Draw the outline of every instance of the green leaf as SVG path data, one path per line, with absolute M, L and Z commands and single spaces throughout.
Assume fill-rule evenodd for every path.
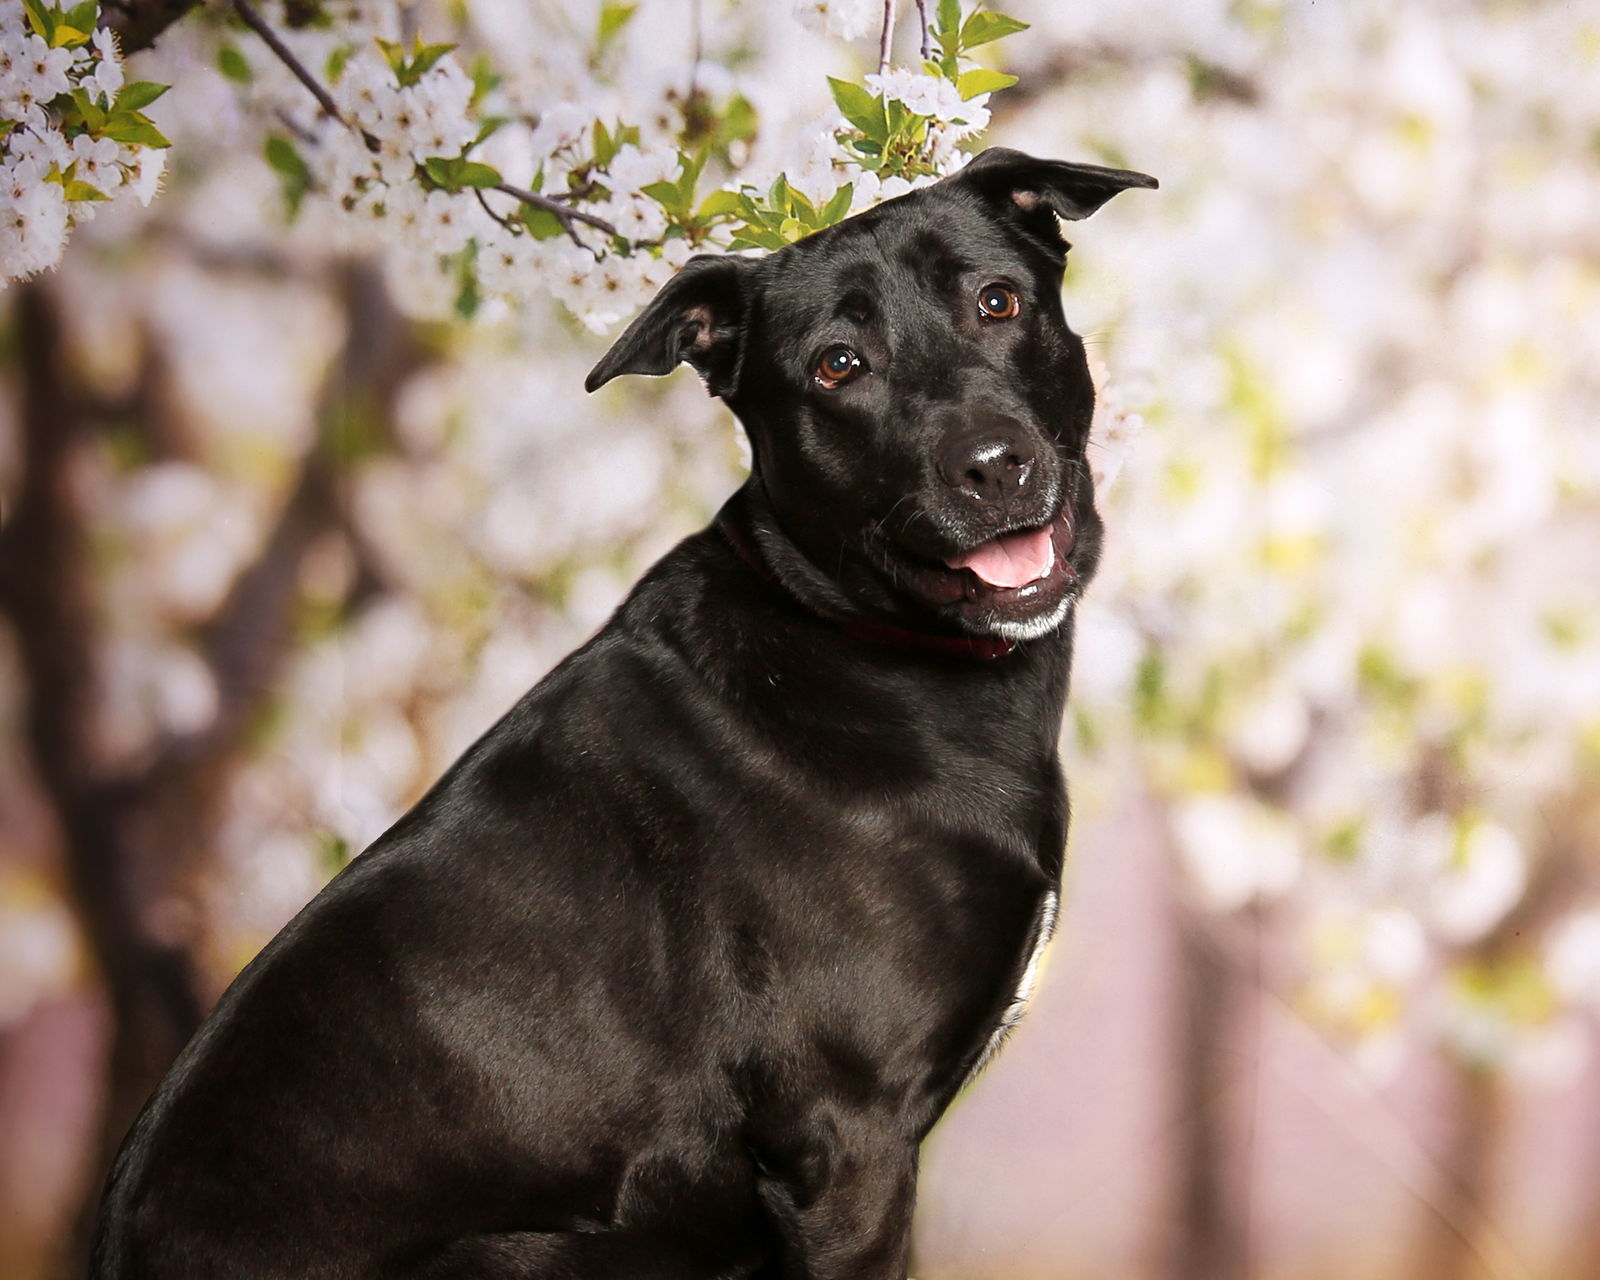
M 82 2 L 67 10 L 64 15 L 65 23 L 81 31 L 92 32 L 97 24 L 99 7 L 98 0 L 82 0 Z
M 746 226 L 736 232 L 730 244 L 730 248 L 735 250 L 751 248 L 759 248 L 773 250 L 782 249 L 788 242 L 776 231 L 754 226 Z
M 802 238 L 808 233 L 808 229 L 803 222 L 795 218 L 786 218 L 779 229 L 784 241 L 791 243 Z
M 937 12 L 936 31 L 942 33 L 959 33 L 961 26 L 961 16 L 959 0 L 939 0 Z
M 46 7 L 38 0 L 22 0 L 29 25 L 47 44 L 51 44 L 56 22 L 56 14 L 54 10 Z
M 382 39 L 377 37 L 377 43 L 391 69 L 397 76 L 401 73 L 406 61 L 404 49 L 400 44 Z
M 604 51 L 619 34 L 634 15 L 638 5 L 629 3 L 618 3 L 613 0 L 608 0 L 601 7 L 598 23 L 597 42 L 600 50 Z
M 888 126 L 883 100 L 875 97 L 862 86 L 832 77 L 828 77 L 835 101 L 846 120 L 872 140 L 882 142 L 888 137 Z
M 613 139 L 602 121 L 597 119 L 594 128 L 594 151 L 596 164 L 602 168 L 607 167 L 620 147 L 620 142 Z
M 822 227 L 830 226 L 840 221 L 848 214 L 853 196 L 853 182 L 840 189 L 818 213 L 817 224 Z
M 980 9 L 974 11 L 967 19 L 961 30 L 961 44 L 964 49 L 971 49 L 1029 28 L 1029 24 L 1003 14 L 991 12 Z
M 253 80 L 253 72 L 247 59 L 237 47 L 230 43 L 224 43 L 218 51 L 217 64 L 221 73 L 230 80 L 242 85 L 249 85 Z
M 697 219 L 708 220 L 727 216 L 736 212 L 741 208 L 741 197 L 739 193 L 723 189 L 711 191 L 701 204 L 695 215 Z
M 780 173 L 775 179 L 767 193 L 766 202 L 771 209 L 781 214 L 786 213 L 790 207 L 790 190 L 786 175 Z
M 91 97 L 87 90 L 79 88 L 72 91 L 71 100 L 76 109 L 85 128 L 91 134 L 98 137 L 106 122 L 106 113 Z
M 958 90 L 963 100 L 969 100 L 981 94 L 992 92 L 1010 87 L 1018 82 L 1017 76 L 985 68 L 977 68 L 963 73 L 956 82 Z
M 265 157 L 271 167 L 285 177 L 303 180 L 309 182 L 310 172 L 304 161 L 290 141 L 281 135 L 270 135 L 266 141 L 264 151 Z
M 263 150 L 269 164 L 281 177 L 285 200 L 291 220 L 297 215 L 304 196 L 311 186 L 311 177 L 309 169 L 291 142 L 281 135 L 269 135 Z
M 548 240 L 565 234 L 565 229 L 560 219 L 548 209 L 532 206 L 523 206 L 522 221 L 536 240 Z
M 475 267 L 476 251 L 476 242 L 472 241 L 457 259 L 458 292 L 454 304 L 456 315 L 463 320 L 471 320 L 481 305 L 482 296 Z
M 644 185 L 641 189 L 641 193 L 656 201 L 671 216 L 681 218 L 687 213 L 687 202 L 676 183 L 665 181 L 659 181 Z
M 474 86 L 469 105 L 476 106 L 481 99 L 496 88 L 502 81 L 502 77 L 494 72 L 492 64 L 485 55 L 481 54 L 474 57 L 470 67 L 470 76 Z
M 158 99 L 168 90 L 170 86 L 151 82 L 130 82 L 125 84 L 117 95 L 114 107 L 116 111 L 129 111 L 138 112 Z
M 423 46 L 416 49 L 412 58 L 403 68 L 396 70 L 401 87 L 408 87 L 414 85 L 445 56 L 456 48 L 455 43 Z
M 676 184 L 681 196 L 682 205 L 685 210 L 692 204 L 696 186 L 709 154 L 708 149 L 702 149 L 692 155 L 683 152 L 679 152 L 681 169 Z
M 330 84 L 336 85 L 342 77 L 344 71 L 352 52 L 348 46 L 338 45 L 330 52 L 327 59 L 325 68 L 327 78 Z
M 170 142 L 148 119 L 137 113 L 125 113 L 120 111 L 110 115 L 98 135 L 110 138 L 120 144 L 142 146 L 160 149 L 170 147 Z
M 484 118 L 475 137 L 463 150 L 464 154 L 474 149 L 509 121 L 507 117 L 490 116 Z
M 496 186 L 504 180 L 498 169 L 483 163 L 464 159 L 458 161 L 457 178 L 460 186 L 472 188 L 487 188 Z
M 454 157 L 433 156 L 424 159 L 423 166 L 429 178 L 439 187 L 448 191 L 458 190 L 461 184 L 458 180 L 457 174 L 458 166 L 466 162 Z
M 63 22 L 56 25 L 50 40 L 51 47 L 62 48 L 71 48 L 80 46 L 88 43 L 90 39 L 90 33 Z
M 104 201 L 110 198 L 88 183 L 81 180 L 74 179 L 63 182 L 64 196 L 67 202 L 83 202 Z

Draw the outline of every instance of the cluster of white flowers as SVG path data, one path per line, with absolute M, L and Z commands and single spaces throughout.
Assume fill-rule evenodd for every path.
M 1129 164 L 1161 178 L 1160 198 L 1114 206 L 1114 218 L 1074 227 L 1074 241 L 1095 241 L 1069 274 L 1070 316 L 1119 376 L 1099 407 L 1105 435 L 1120 415 L 1146 426 L 1106 512 L 1115 546 L 1079 622 L 1082 651 L 1120 656 L 1114 674 L 1079 663 L 1072 713 L 1122 752 L 1105 763 L 1125 776 L 1129 739 L 1170 807 L 1182 865 L 1202 902 L 1223 911 L 1266 901 L 1304 959 L 1309 1009 L 1352 1037 L 1424 1029 L 1454 966 L 1497 939 L 1545 860 L 1593 843 L 1584 830 L 1550 824 L 1591 782 L 1600 730 L 1600 582 L 1591 571 L 1600 449 L 1571 423 L 1590 420 L 1599 397 L 1591 231 L 1578 229 L 1574 210 L 1600 200 L 1600 170 L 1571 162 L 1573 141 L 1593 131 L 1594 107 L 1579 92 L 1594 70 L 1581 19 L 1556 9 L 1452 19 L 1444 6 L 1284 9 L 1282 22 L 1245 23 L 1221 0 L 1185 6 L 1062 6 L 1017 0 L 1039 37 L 1108 51 L 1066 94 L 1045 94 L 1014 123 L 1043 152 Z M 1400 911 L 1437 961 L 1387 973 L 1381 997 L 1344 998 L 1373 979 L 1342 973 L 1330 995 L 1317 908 L 1335 898 L 1356 916 Z M 1579 1002 L 1592 933 L 1576 923 L 1554 933 L 1545 955 L 1546 1005 L 1491 994 L 1530 1035 L 1543 1008 Z M 1296 857 L 1244 819 L 1268 806 Z
M 988 92 L 964 100 L 955 83 L 943 76 L 890 67 L 886 72 L 869 74 L 864 79 L 871 92 L 889 102 L 901 102 L 913 114 L 931 118 L 938 133 L 949 141 L 937 144 L 953 151 L 955 142 L 983 132 L 989 125 Z
M 792 0 L 792 8 L 795 15 L 806 27 L 823 34 L 845 40 L 856 40 L 880 29 L 884 12 L 882 0 Z
M 112 109 L 125 85 L 120 55 L 111 32 L 97 29 L 71 45 L 53 45 L 31 29 L 22 5 L 0 5 L 0 282 L 24 278 L 58 264 L 73 226 L 93 219 L 97 204 L 130 194 L 146 205 L 155 194 L 165 162 L 166 148 L 117 138 L 79 118 L 65 128 L 50 106 L 75 90 L 104 115 Z

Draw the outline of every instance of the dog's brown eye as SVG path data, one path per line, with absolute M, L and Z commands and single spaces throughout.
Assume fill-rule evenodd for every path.
M 1000 284 L 990 284 L 982 289 L 978 296 L 978 308 L 981 316 L 987 320 L 1001 320 L 1015 318 L 1020 313 L 1020 297 L 1012 290 Z
M 865 368 L 864 362 L 855 351 L 845 346 L 839 345 L 826 349 L 819 358 L 813 372 L 814 379 L 820 386 L 830 390 L 853 378 Z

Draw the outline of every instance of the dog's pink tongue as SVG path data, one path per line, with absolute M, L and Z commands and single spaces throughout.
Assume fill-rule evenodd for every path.
M 969 568 L 990 587 L 1015 588 L 1047 576 L 1053 566 L 1054 552 L 1050 527 L 1007 535 L 983 544 L 960 556 L 947 562 L 952 569 Z

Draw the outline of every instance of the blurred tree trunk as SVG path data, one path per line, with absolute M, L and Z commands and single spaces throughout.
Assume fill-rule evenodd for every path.
M 1506 1134 L 1507 1062 L 1473 1062 L 1448 1045 L 1443 1051 L 1446 1130 L 1439 1155 L 1440 1168 L 1426 1228 L 1419 1233 L 1412 1273 L 1420 1280 L 1485 1280 L 1524 1275 L 1524 1268 L 1512 1254 L 1495 1225 L 1496 1173 Z M 1529 884 L 1517 906 L 1461 958 L 1467 966 L 1489 974 L 1504 966 L 1516 963 L 1566 905 L 1580 899 L 1584 878 L 1586 800 L 1580 795 L 1550 807 L 1545 848 L 1534 860 Z M 1590 1253 L 1585 1270 L 1592 1270 L 1597 1253 Z
M 191 952 L 183 939 L 151 929 L 152 904 L 164 896 L 157 866 L 139 856 L 132 818 L 138 807 L 137 788 L 101 767 L 97 737 L 96 612 L 87 527 L 75 488 L 75 472 L 92 423 L 79 378 L 72 369 L 56 300 L 46 285 L 36 280 L 18 288 L 19 365 L 22 376 L 22 475 L 16 506 L 4 530 L 0 600 L 13 626 L 26 688 L 25 730 L 35 776 L 53 811 L 81 924 L 104 982 L 113 1028 L 107 1075 L 106 1124 L 124 1125 L 199 1022 L 200 1003 Z
M 1445 1176 L 1435 1185 L 1430 1227 L 1419 1246 L 1414 1274 L 1421 1280 L 1473 1280 L 1499 1274 L 1484 1267 L 1480 1259 L 1486 1245 L 1478 1226 L 1493 1195 L 1493 1172 L 1502 1132 L 1503 1083 L 1500 1071 L 1488 1067 L 1471 1065 L 1452 1053 L 1445 1060 L 1445 1094 L 1449 1128 L 1440 1158 Z
M 200 0 L 101 0 L 101 24 L 117 33 L 124 55 L 144 49 L 152 45 L 167 28 L 197 6 Z
M 382 587 L 381 577 L 348 519 L 335 464 L 339 437 L 354 414 L 376 441 L 389 439 L 395 396 L 421 355 L 374 271 L 350 267 L 342 278 L 349 337 L 320 397 L 318 442 L 309 452 L 256 562 L 239 576 L 219 610 L 195 639 L 217 686 L 218 714 L 202 732 L 161 741 L 140 768 L 117 770 L 106 765 L 96 737 L 99 711 L 97 580 L 74 477 L 100 423 L 80 372 L 73 367 L 55 295 L 40 281 L 19 287 L 20 367 L 23 387 L 22 472 L 17 502 L 0 541 L 0 606 L 14 627 L 26 688 L 26 733 L 35 775 L 55 817 L 76 909 L 107 995 L 112 1027 L 98 1149 L 89 1156 L 83 1204 L 64 1252 L 62 1275 L 82 1275 L 104 1176 L 125 1133 L 153 1089 L 200 1022 L 209 993 L 194 958 L 205 925 L 193 890 L 211 858 L 231 780 L 242 763 L 250 731 L 298 644 L 296 630 L 301 566 L 310 548 L 330 532 L 343 532 L 359 564 L 347 609 Z M 170 423 L 141 423 L 147 440 L 171 438 Z M 151 412 L 159 397 L 137 397 L 133 412 Z
M 1171 1172 L 1173 1213 L 1160 1273 L 1167 1280 L 1244 1280 L 1248 1272 L 1247 1225 L 1232 1117 L 1233 1090 L 1230 1075 L 1239 1061 L 1234 1042 L 1240 1011 L 1251 994 L 1236 972 L 1232 943 L 1234 920 L 1199 918 L 1178 902 L 1178 1023 L 1175 1040 L 1175 1152 Z

